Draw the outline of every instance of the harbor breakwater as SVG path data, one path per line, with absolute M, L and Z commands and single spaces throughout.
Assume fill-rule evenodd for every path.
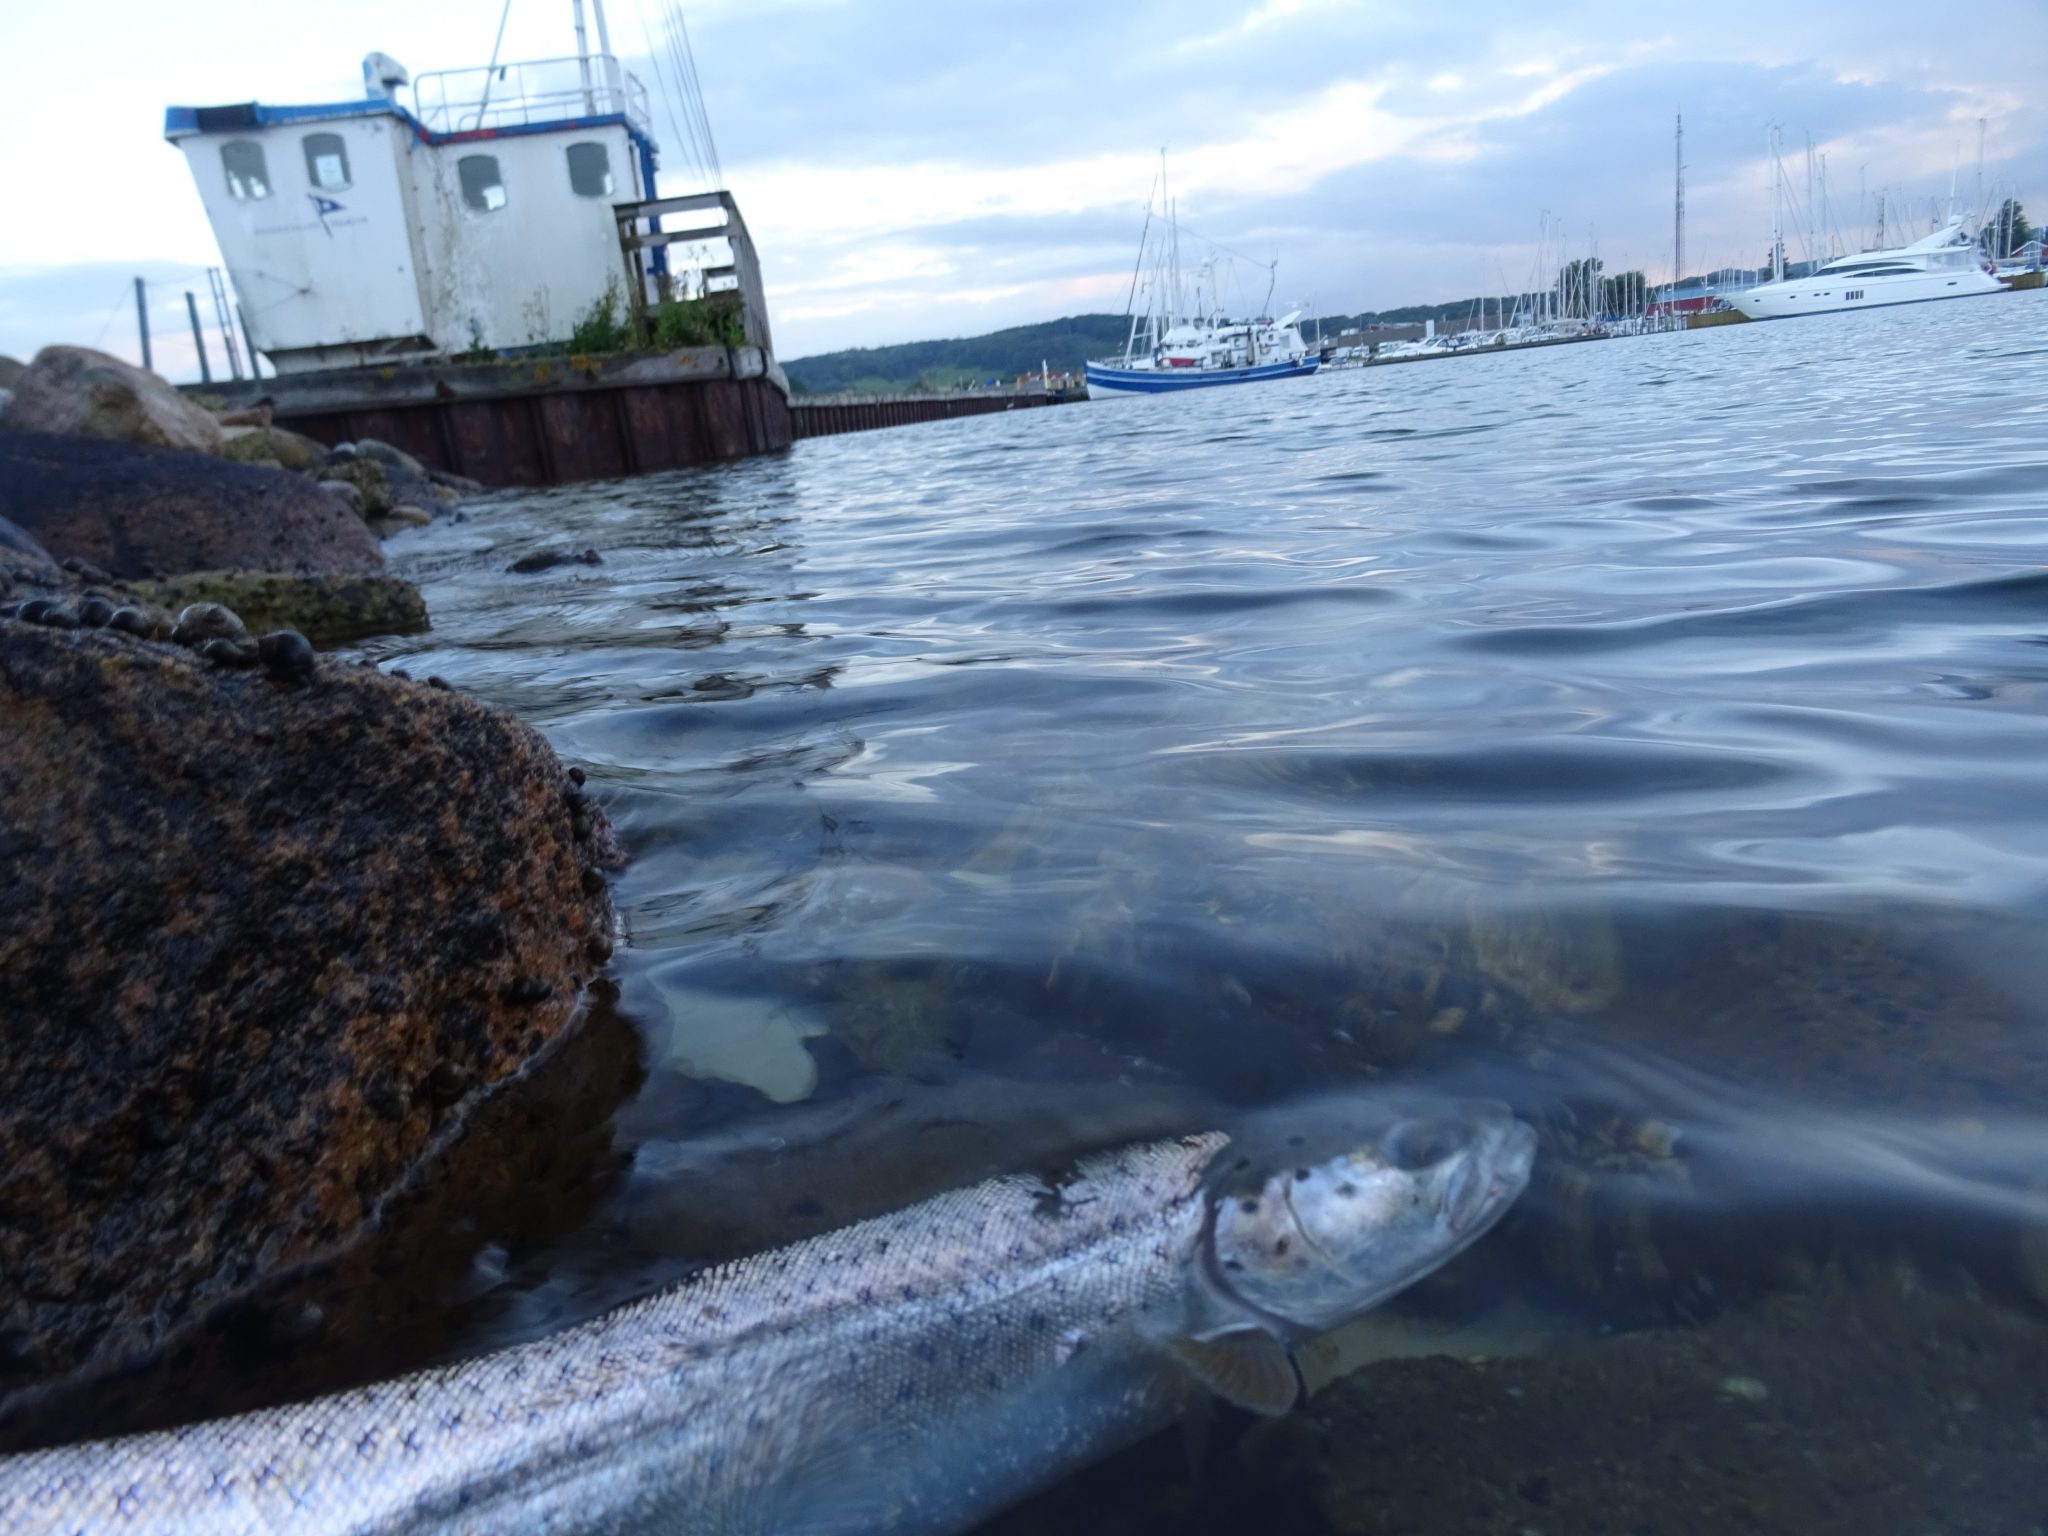
M 1048 391 L 981 390 L 926 395 L 796 397 L 771 354 L 759 346 L 702 346 L 660 352 L 425 363 L 217 383 L 192 391 L 231 409 L 267 408 L 278 423 L 327 442 L 375 439 L 396 446 L 425 465 L 497 487 L 545 485 L 637 475 L 779 451 L 796 440 L 1054 403 Z

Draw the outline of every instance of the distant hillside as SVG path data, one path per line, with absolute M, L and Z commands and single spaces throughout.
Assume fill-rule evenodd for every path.
M 1010 379 L 1025 373 L 1037 374 L 1043 361 L 1054 372 L 1079 372 L 1085 359 L 1121 352 L 1128 334 L 1128 321 L 1120 315 L 1080 315 L 1039 324 L 1014 327 L 976 337 L 906 343 L 891 346 L 845 350 L 781 362 L 796 393 L 804 394 L 851 392 L 872 393 L 956 389 L 971 379 Z

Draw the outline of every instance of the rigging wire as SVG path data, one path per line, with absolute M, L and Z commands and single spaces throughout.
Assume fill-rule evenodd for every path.
M 669 72 L 676 85 L 675 98 L 681 113 L 690 156 L 700 182 L 712 179 L 709 161 L 704 149 L 698 114 L 694 109 L 689 78 L 681 53 L 676 44 L 673 27 L 665 5 L 661 13 L 662 45 L 667 57 Z
M 692 109 L 687 76 L 680 53 L 676 46 L 673 30 L 665 5 L 661 12 L 663 46 L 667 54 L 670 71 L 677 83 L 677 100 L 686 126 L 685 130 L 690 146 L 690 153 L 700 179 L 706 177 L 708 173 L 695 113 Z
M 686 58 L 689 64 L 693 94 L 704 129 L 705 141 L 715 178 L 722 184 L 723 176 L 701 83 L 698 77 L 694 57 L 694 51 L 689 40 L 685 18 L 678 7 L 677 23 Z
M 93 344 L 95 350 L 100 349 L 110 328 L 122 310 L 132 305 L 133 299 L 132 290 L 124 285 L 123 293 L 109 312 Z
M 722 184 L 723 178 L 709 119 L 704 106 L 702 88 L 698 76 L 683 14 L 676 0 L 667 0 L 666 11 L 680 55 L 687 84 L 687 104 L 695 113 L 702 135 L 702 146 L 715 182 Z
M 635 20 L 642 38 L 643 48 L 655 70 L 664 108 L 678 157 L 691 157 L 691 146 L 676 116 L 675 100 L 681 93 L 679 85 L 673 84 L 669 68 L 654 45 L 646 23 L 644 10 L 636 5 L 634 9 Z
M 1153 214 L 1153 202 L 1158 190 L 1158 177 L 1156 173 L 1149 192 L 1145 212 L 1145 220 L 1134 265 L 1133 275 L 1125 313 L 1127 317 L 1133 313 L 1140 272 L 1142 268 L 1146 240 Z

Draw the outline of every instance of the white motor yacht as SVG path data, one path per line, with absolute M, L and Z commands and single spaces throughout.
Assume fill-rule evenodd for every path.
M 1727 297 L 1731 305 L 1754 320 L 1955 298 L 2005 291 L 1960 217 L 1952 217 L 1942 228 L 1913 243 L 1893 249 L 1869 251 L 1834 259 L 1805 276 L 1781 278 Z

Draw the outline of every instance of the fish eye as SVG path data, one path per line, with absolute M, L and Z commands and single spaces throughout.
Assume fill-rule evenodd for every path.
M 1383 1150 L 1389 1162 L 1402 1171 L 1417 1171 L 1433 1166 L 1463 1149 L 1468 1139 L 1464 1128 L 1452 1121 L 1433 1120 L 1406 1123 L 1395 1129 L 1386 1140 Z

